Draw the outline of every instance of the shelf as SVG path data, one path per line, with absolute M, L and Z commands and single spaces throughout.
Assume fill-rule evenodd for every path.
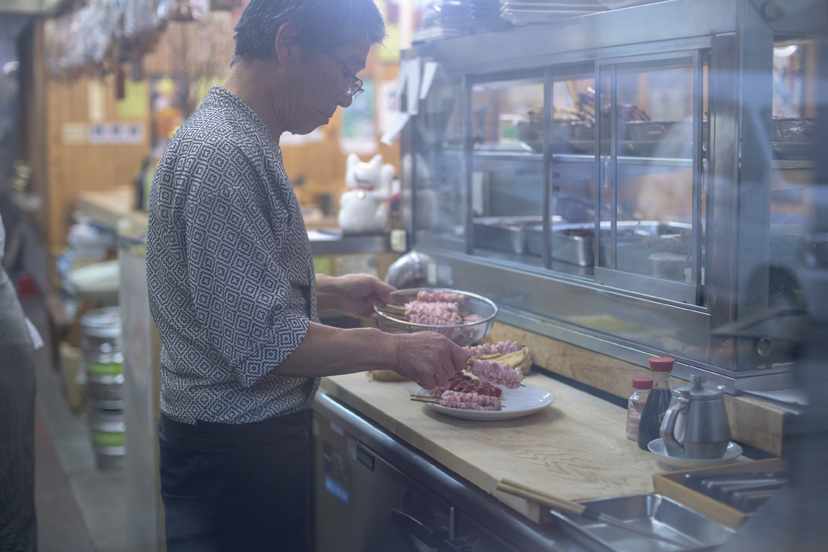
M 692 158 L 674 158 L 627 156 L 617 157 L 619 165 L 661 167 L 692 168 Z M 543 154 L 535 152 L 512 150 L 477 149 L 472 152 L 474 156 L 488 159 L 534 161 L 539 162 L 543 160 Z M 772 164 L 773 170 L 813 170 L 815 165 L 813 160 L 795 160 L 773 159 Z M 552 160 L 557 163 L 595 163 L 595 156 L 591 154 L 563 154 L 555 153 Z M 444 148 L 443 153 L 461 155 L 463 150 Z M 706 167 L 707 158 L 704 162 Z
M 664 158 L 623 156 L 617 158 L 619 165 L 670 167 L 688 168 L 692 167 L 692 158 Z M 513 150 L 473 150 L 473 157 L 491 159 L 506 160 L 543 161 L 543 154 L 532 152 L 524 152 Z M 595 164 L 595 154 L 553 154 L 553 162 L 562 163 L 580 163 Z M 461 154 L 462 150 L 454 150 L 444 149 L 445 153 Z
M 644 157 L 633 157 L 626 156 L 617 158 L 619 165 L 646 166 L 692 168 L 692 159 L 688 158 L 666 158 Z M 553 154 L 553 162 L 570 163 L 595 163 L 595 155 L 563 154 Z
M 772 170 L 812 170 L 816 167 L 814 161 L 809 159 L 803 160 L 790 160 L 774 159 L 772 163 Z

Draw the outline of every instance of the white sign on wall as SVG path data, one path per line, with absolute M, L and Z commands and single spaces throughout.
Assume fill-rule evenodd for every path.
M 112 123 L 99 123 L 89 124 L 87 128 L 87 140 L 89 144 L 96 145 L 131 145 L 142 144 L 145 140 L 145 124 L 141 122 L 116 122 Z

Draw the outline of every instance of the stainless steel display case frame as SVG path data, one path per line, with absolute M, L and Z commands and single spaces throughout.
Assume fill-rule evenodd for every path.
M 666 354 L 678 359 L 674 374 L 683 378 L 700 371 L 731 392 L 789 387 L 792 382 L 791 365 L 770 363 L 757 354 L 755 341 L 713 335 L 715 329 L 768 308 L 767 266 L 770 260 L 770 179 L 775 163 L 771 151 L 772 52 L 775 33 L 824 34 L 828 5 L 820 0 L 791 0 L 785 3 L 744 0 L 675 0 L 567 19 L 553 24 L 521 27 L 493 34 L 481 34 L 425 44 L 404 52 L 402 57 L 438 61 L 443 73 L 462 82 L 463 169 L 457 186 L 465 195 L 463 240 L 414 228 L 416 201 L 403 201 L 403 225 L 412 237 L 410 245 L 434 259 L 428 271 L 430 283 L 472 290 L 496 301 L 502 322 L 646 367 L 649 356 Z M 693 284 L 675 294 L 654 295 L 622 275 L 597 272 L 595 280 L 551 270 L 550 239 L 551 184 L 554 180 L 556 161 L 565 161 L 566 156 L 552 153 L 551 84 L 557 71 L 577 65 L 594 64 L 597 72 L 602 64 L 690 55 L 696 75 L 694 97 L 701 102 L 701 59 L 707 59 L 709 145 L 705 176 L 701 151 L 701 107 L 694 108 L 694 150 L 692 160 L 672 160 L 679 165 L 694 167 L 694 247 Z M 546 84 L 544 154 L 520 154 L 543 158 L 544 255 L 537 266 L 506 255 L 482 255 L 474 251 L 471 201 L 473 155 L 471 93 L 473 84 L 501 75 L 525 73 L 541 74 Z M 706 285 L 700 283 L 700 204 L 703 194 L 706 198 Z M 401 156 L 415 153 L 420 115 L 415 115 L 402 136 Z M 403 198 L 414 198 L 417 155 L 410 155 L 411 169 L 403 172 Z M 601 159 L 597 151 L 592 170 L 598 171 Z M 617 169 L 617 155 L 613 155 L 613 169 Z M 641 158 L 642 166 L 654 161 Z

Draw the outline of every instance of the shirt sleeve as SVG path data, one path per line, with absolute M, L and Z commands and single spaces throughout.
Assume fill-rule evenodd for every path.
M 240 384 L 250 386 L 282 362 L 295 350 L 307 333 L 309 322 L 308 315 L 290 301 L 292 286 L 289 275 L 289 267 L 279 265 L 285 241 L 277 232 L 291 221 L 286 208 L 276 209 L 269 205 L 267 216 L 260 199 L 252 192 L 238 185 L 240 175 L 213 170 L 203 177 L 219 180 L 210 183 L 211 194 L 197 194 L 189 199 L 186 211 L 187 283 L 198 319 L 213 346 L 226 360 Z

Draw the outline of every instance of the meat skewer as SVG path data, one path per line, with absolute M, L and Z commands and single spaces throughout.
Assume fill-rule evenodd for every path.
M 475 346 L 469 346 L 470 356 L 477 357 L 486 355 L 505 354 L 518 351 L 523 348 L 519 341 L 512 341 L 508 340 L 504 342 L 499 342 L 496 344 L 486 343 Z
M 450 378 L 446 385 L 431 390 L 430 395 L 434 397 L 440 397 L 444 391 L 454 391 L 466 393 L 478 393 L 476 394 L 498 397 L 502 396 L 502 390 L 490 384 L 477 379 L 473 379 L 469 375 L 459 372 Z
M 446 391 L 441 395 L 440 406 L 470 410 L 491 411 L 500 411 L 502 406 L 499 398 L 473 393 L 461 393 L 454 391 Z
M 442 406 L 467 410 L 490 411 L 500 411 L 503 407 L 498 397 L 489 396 L 472 393 L 462 393 L 454 391 L 446 391 L 439 397 L 426 397 L 412 394 L 411 399 L 420 402 L 425 402 Z
M 492 384 L 502 385 L 508 389 L 517 389 L 524 377 L 522 372 L 518 368 L 513 368 L 507 364 L 502 364 L 495 361 L 491 361 L 479 359 L 470 359 L 470 363 L 466 366 L 466 370 L 477 377 L 482 381 Z

